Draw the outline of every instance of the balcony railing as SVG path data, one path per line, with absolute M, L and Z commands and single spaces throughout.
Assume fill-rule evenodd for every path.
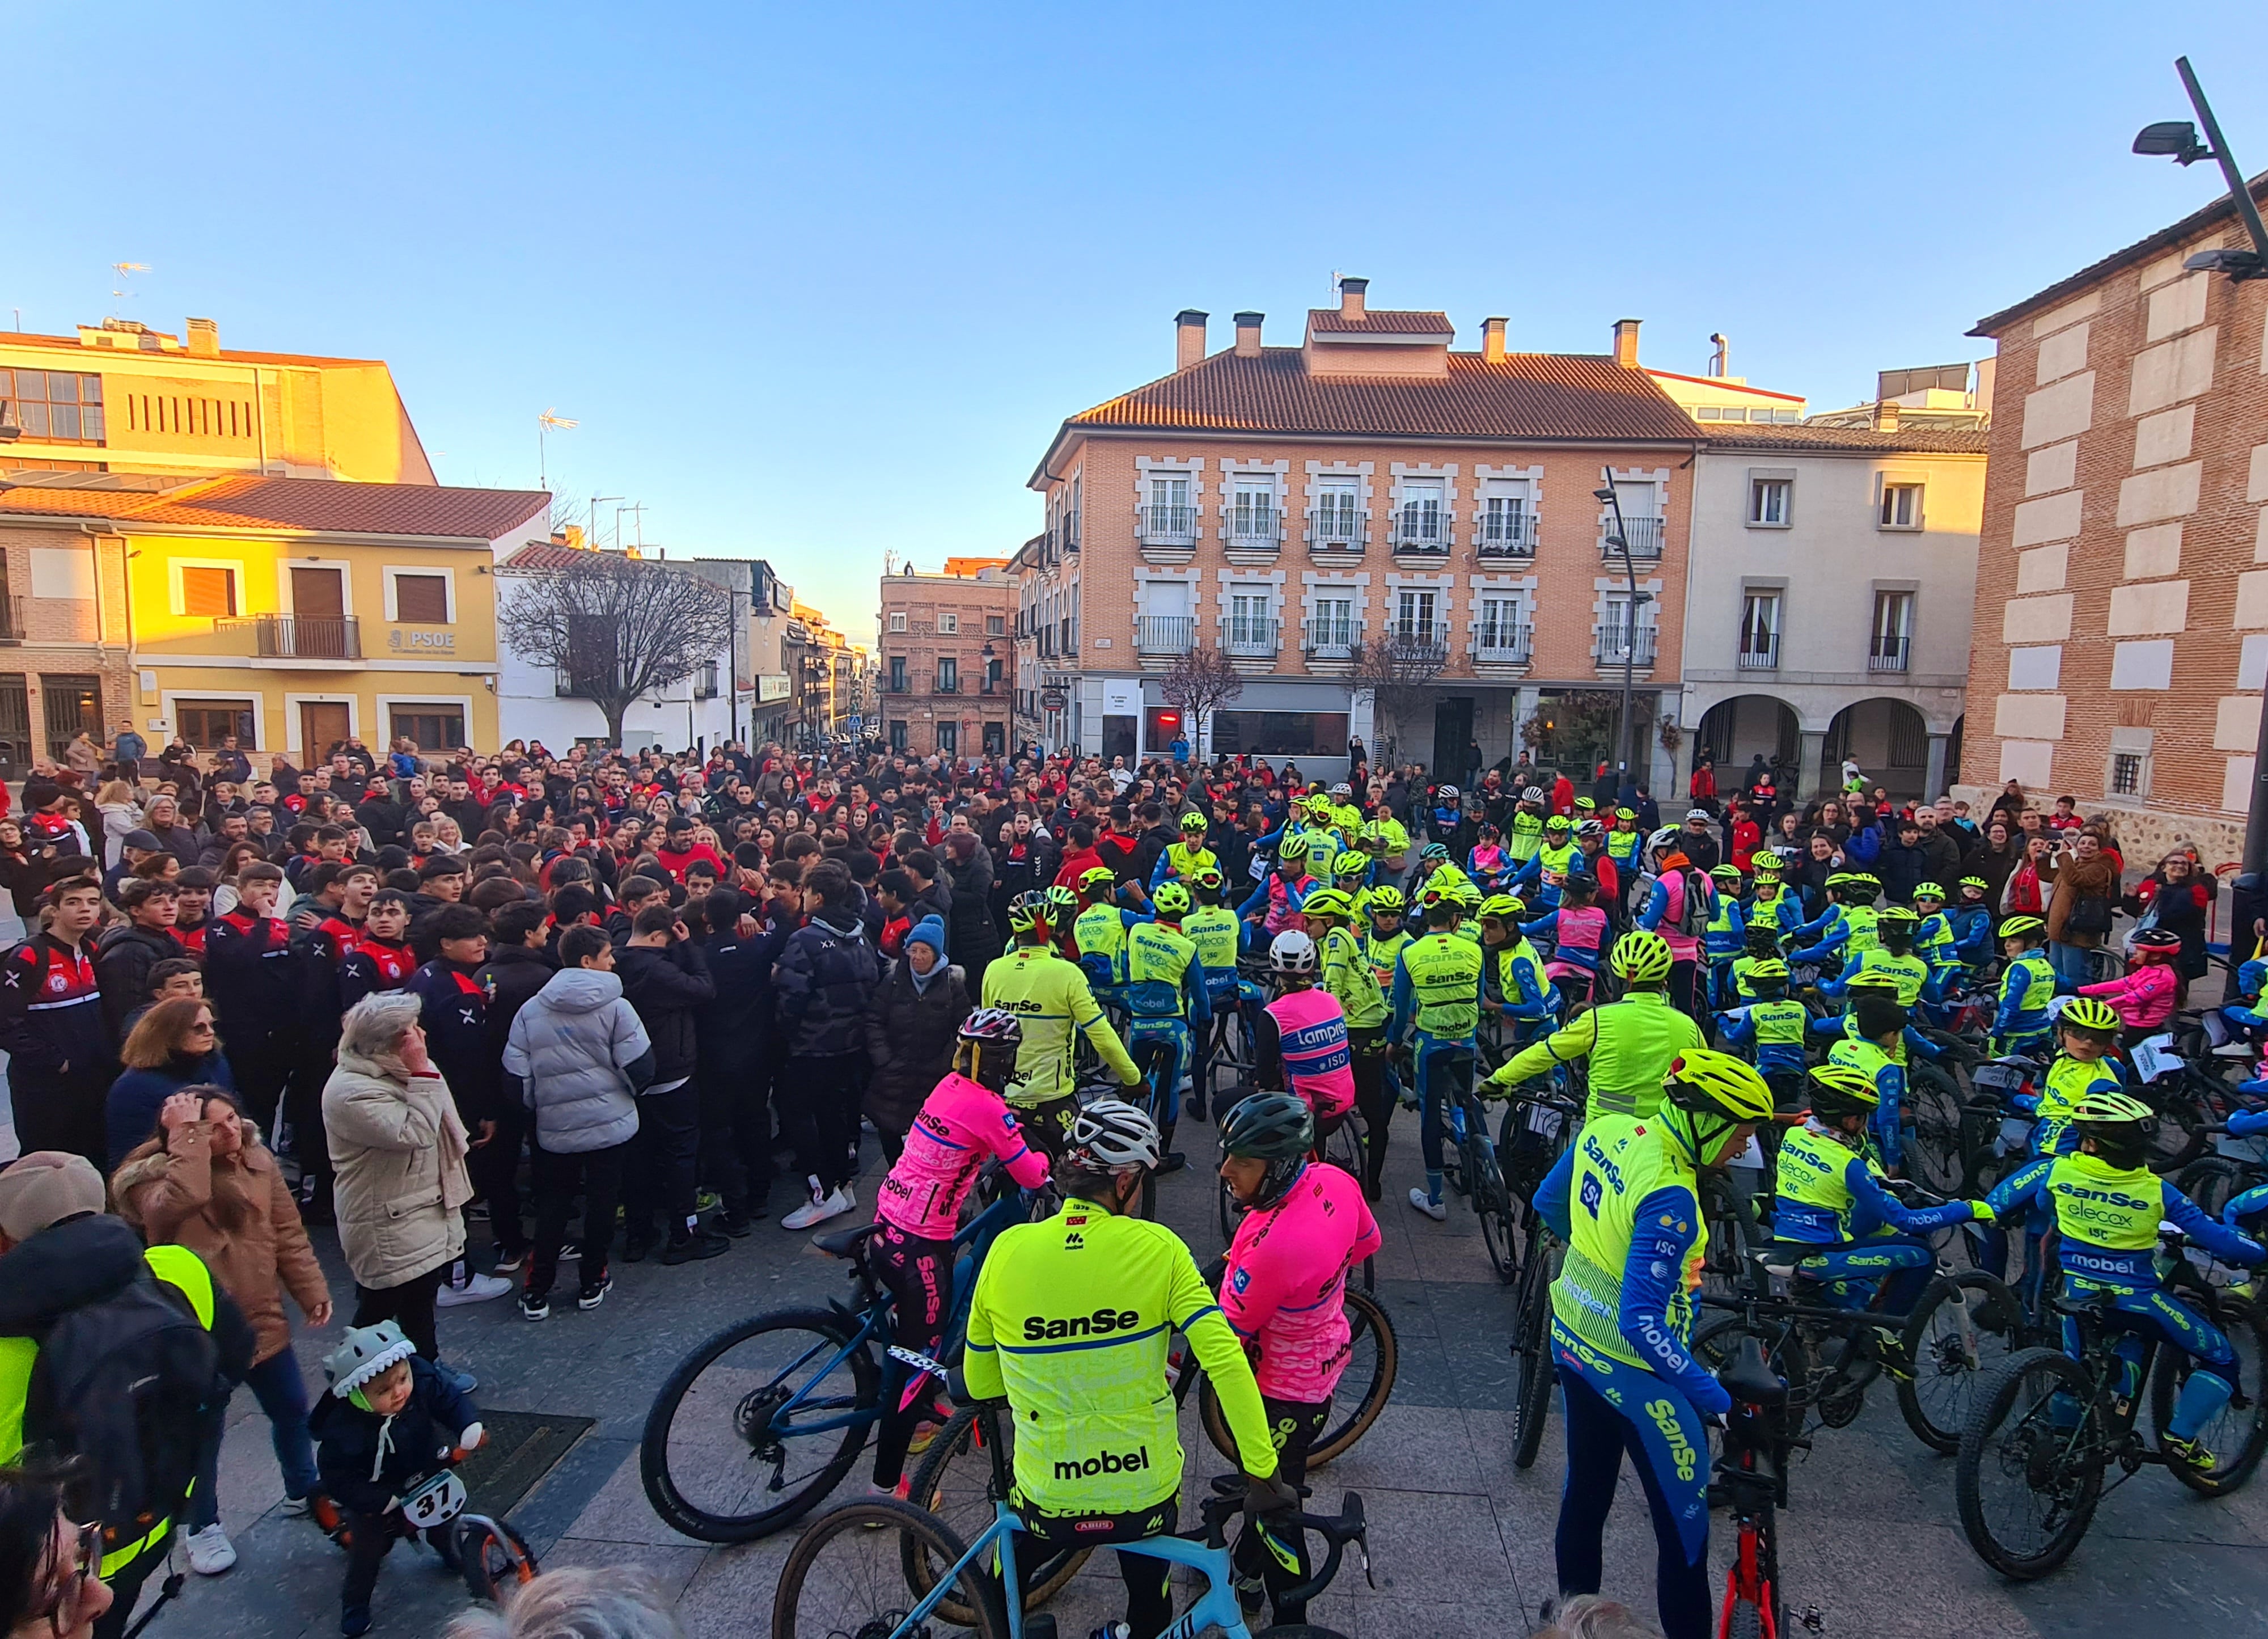
M 961 685 L 957 678 L 939 677 L 933 686 L 932 692 L 938 694 L 958 694 L 961 690 Z
M 1198 514 L 1195 506 L 1151 504 L 1138 507 L 1138 536 L 1144 545 L 1194 546 L 1197 539 Z
M 894 677 L 886 680 L 882 687 L 882 692 L 892 695 L 907 695 L 912 692 L 909 681 L 902 677 Z
M 1273 506 L 1232 506 L 1224 530 L 1225 546 L 1231 550 L 1273 552 L 1280 549 L 1283 528 L 1283 513 Z
M 1394 550 L 1397 553 L 1448 553 L 1451 546 L 1451 521 L 1446 512 L 1432 508 L 1405 507 L 1395 515 L 1392 533 Z
M 1310 550 L 1317 552 L 1360 553 L 1366 542 L 1368 514 L 1349 508 L 1325 507 L 1308 513 Z
M 1596 627 L 1594 635 L 1597 660 L 1600 666 L 1622 666 L 1627 657 L 1636 667 L 1652 666 L 1656 655 L 1658 627 L 1640 624 L 1634 634 L 1627 625 L 1618 624 Z
M 1432 657 L 1446 658 L 1448 646 L 1448 627 L 1444 624 L 1395 620 L 1387 626 L 1385 634 L 1387 639 L 1400 654 L 1410 658 Z
M 1225 651 L 1232 656 L 1271 657 L 1278 653 L 1279 623 L 1272 617 L 1232 617 L 1225 630 Z
M 1531 659 L 1533 630 L 1531 624 L 1482 625 L 1476 633 L 1472 653 L 1476 663 L 1527 665 Z
M 247 644 L 249 653 L 261 658 L 358 660 L 363 658 L 357 617 L 275 616 L 215 619 L 214 631 L 217 638 L 225 636 Z
M 1139 616 L 1135 621 L 1137 652 L 1143 654 L 1170 655 L 1188 653 L 1193 646 L 1196 620 L 1189 616 Z
M 1869 672 L 1904 672 L 1908 669 L 1911 644 L 1911 638 L 1902 635 L 1893 636 L 1876 634 L 1871 639 L 1868 667 Z
M 1501 509 L 1484 513 L 1476 528 L 1476 543 L 1479 556 L 1527 557 L 1535 555 L 1536 540 L 1536 518 L 1524 509 Z
M 1779 664 L 1780 636 L 1777 631 L 1749 634 L 1738 653 L 1737 664 L 1740 669 L 1775 669 Z
M 1627 541 L 1630 554 L 1634 559 L 1658 560 L 1663 555 L 1664 521 L 1660 516 L 1649 517 L 1630 517 L 1624 520 L 1624 539 Z M 1620 557 L 1620 548 L 1614 544 L 1613 523 L 1610 518 L 1603 523 L 1602 530 L 1602 551 L 1603 556 Z
M 22 596 L 0 596 L 0 644 L 13 646 L 20 645 L 26 640 L 26 601 Z
M 1359 623 L 1349 618 L 1309 619 L 1304 625 L 1303 647 L 1307 653 L 1324 659 L 1346 659 L 1361 639 L 1363 628 Z

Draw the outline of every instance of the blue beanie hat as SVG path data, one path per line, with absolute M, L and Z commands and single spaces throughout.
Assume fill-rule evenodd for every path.
M 940 958 L 945 955 L 946 945 L 946 929 L 941 920 L 936 915 L 928 915 L 914 924 L 905 937 L 905 944 L 920 942 L 929 945 Z

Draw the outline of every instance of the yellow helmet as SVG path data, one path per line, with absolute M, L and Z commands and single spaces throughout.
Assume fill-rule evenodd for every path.
M 1870 1074 L 1856 1067 L 1830 1062 L 1812 1069 L 1809 1077 L 1815 1090 L 1815 1111 L 1823 1104 L 1831 1109 L 1840 1104 L 1845 1113 L 1851 1105 L 1858 1105 L 1870 1111 L 1879 1106 L 1880 1093 Z M 1829 1095 L 1824 1100 L 1815 1096 L 1822 1089 Z
M 2105 1034 L 2115 1033 L 2119 1028 L 2118 1015 L 2110 1005 L 2095 998 L 2081 996 L 2073 999 L 2065 1005 L 2058 1021 L 2058 1027 L 2074 1029 Z
M 1658 933 L 1639 929 L 1626 933 L 1617 940 L 1609 957 L 1611 972 L 1626 981 L 1654 983 L 1667 979 L 1675 960 L 1668 942 Z
M 1371 890 L 1369 909 L 1373 914 L 1381 913 L 1399 914 L 1406 909 L 1406 900 L 1401 890 L 1396 886 L 1386 885 Z
M 1152 897 L 1152 904 L 1160 918 L 1174 917 L 1187 912 L 1192 906 L 1191 897 L 1187 889 L 1176 882 L 1168 881 L 1160 885 Z
M 1769 1120 L 1773 1112 L 1772 1093 L 1759 1072 L 1751 1065 L 1732 1054 L 1708 1049 L 1691 1049 L 1673 1060 L 1664 1082 L 1668 1100 L 1681 1109 L 1723 1117 L 1736 1122 Z
M 1516 918 L 1524 912 L 1525 904 L 1513 894 L 1499 892 L 1487 897 L 1479 906 L 1479 912 L 1483 917 L 1501 919 Z
M 1307 895 L 1301 905 L 1302 913 L 1311 917 L 1331 917 L 1351 919 L 1353 913 L 1353 903 L 1349 894 L 1336 889 L 1317 889 Z

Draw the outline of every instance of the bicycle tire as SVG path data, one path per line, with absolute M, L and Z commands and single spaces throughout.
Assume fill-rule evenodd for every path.
M 1914 1136 L 1918 1177 L 1933 1191 L 1948 1194 L 1960 1184 L 1964 1170 L 1962 1146 L 1964 1102 L 1955 1079 L 1935 1066 L 1917 1062 L 1910 1067 L 1908 1088 L 1916 1119 Z
M 1485 1139 L 1476 1136 L 1469 1139 L 1468 1172 L 1475 1185 L 1471 1200 L 1488 1258 L 1501 1284 L 1510 1285 L 1518 1276 L 1521 1262 L 1513 1228 L 1511 1198 L 1493 1157 L 1489 1154 Z
M 2015 1581 L 2035 1580 L 2064 1563 L 2083 1539 L 2101 1495 L 2102 1473 L 2110 1446 L 2101 1437 L 2102 1409 L 2094 1400 L 2094 1384 L 2080 1365 L 2057 1348 L 2036 1347 L 2020 1351 L 2004 1365 L 1988 1392 L 1979 1393 L 1963 1431 L 1955 1478 L 1956 1502 L 1962 1529 L 1972 1548 L 1989 1567 Z M 2090 1440 L 2103 1456 L 2093 1459 L 2084 1453 L 2075 1468 L 2058 1461 L 2052 1451 L 2039 1453 L 2043 1479 L 2060 1467 L 2071 1489 L 2063 1515 L 2042 1547 L 2031 1552 L 2014 1551 L 1995 1536 L 1979 1487 L 1989 1453 L 2004 1477 L 2014 1477 L 2006 1466 L 2011 1456 L 2025 1462 L 2024 1484 L 2036 1498 L 2040 1488 L 2032 1477 L 2034 1451 L 1991 1450 L 2027 1395 L 2027 1384 L 2036 1375 L 2048 1385 L 2023 1408 L 2016 1434 L 2034 1425 L 2036 1411 L 2059 1392 L 2077 1401 L 2081 1424 L 2094 1426 Z
M 721 1513 L 695 1502 L 671 1468 L 670 1436 L 676 1417 L 703 1371 L 740 1344 L 769 1332 L 799 1330 L 816 1334 L 839 1351 L 854 1335 L 839 1312 L 823 1309 L 775 1310 L 720 1330 L 698 1346 L 681 1362 L 659 1391 L 646 1419 L 640 1446 L 641 1479 L 650 1504 L 665 1524 L 696 1540 L 725 1544 L 758 1540 L 799 1517 L 842 1481 L 866 1443 L 871 1421 L 857 1421 L 842 1429 L 836 1452 L 791 1495 L 771 1507 L 743 1514 Z M 862 1411 L 873 1407 L 879 1398 L 880 1373 L 871 1349 L 862 1347 L 847 1357 L 852 1373 L 853 1406 Z M 757 1450 L 745 1432 L 750 1395 L 743 1392 L 733 1399 L 732 1436 L 755 1461 Z
M 961 1407 L 936 1436 L 911 1478 L 909 1500 L 943 1523 L 948 1530 L 964 1537 L 970 1524 L 980 1530 L 994 1517 L 990 1453 L 983 1443 L 985 1428 L 997 1432 L 1005 1426 L 1012 1451 L 1012 1418 L 997 1417 L 981 1423 L 982 1407 Z M 1075 1576 L 1092 1553 L 1084 1547 L 1042 1551 L 1042 1545 L 1027 1537 L 1018 1543 L 1017 1554 L 1023 1603 L 1027 1611 L 1045 1605 Z M 913 1548 L 914 1539 L 909 1537 L 906 1548 L 907 1584 L 921 1596 L 933 1584 L 937 1566 Z M 949 1592 L 934 1610 L 941 1620 L 965 1627 L 975 1625 L 967 1604 Z M 975 1481 L 956 1478 L 955 1465 L 972 1458 L 966 1471 L 975 1473 Z
M 473 1598 L 491 1603 L 497 1603 L 502 1586 L 520 1586 L 533 1581 L 541 1569 L 525 1538 L 506 1520 L 468 1513 L 451 1522 L 453 1543 L 458 1568 Z
M 1351 1323 L 1350 1350 L 1358 1347 L 1366 1335 L 1373 1340 L 1373 1361 L 1369 1381 L 1351 1399 L 1346 1391 L 1351 1370 L 1343 1377 L 1332 1400 L 1334 1421 L 1327 1416 L 1325 1429 L 1308 1451 L 1307 1467 L 1311 1473 L 1343 1455 L 1373 1425 L 1389 1399 L 1398 1371 L 1398 1340 L 1386 1310 L 1375 1298 L 1350 1286 L 1344 1296 Z M 1238 1451 L 1209 1373 L 1198 1389 L 1200 1418 L 1209 1440 L 1219 1454 L 1234 1461 Z M 1342 1403 L 1348 1405 L 1344 1416 L 1336 1416 Z
M 1977 1269 L 1934 1279 L 1909 1318 L 1903 1340 L 1914 1376 L 1896 1384 L 1897 1404 L 1909 1428 L 1926 1447 L 1943 1454 L 1956 1454 L 1976 1392 L 2023 1344 L 2024 1321 L 2021 1302 L 2006 1284 Z M 1949 1311 L 1956 1303 L 1965 1312 L 1958 1317 Z M 1999 1341 L 1997 1353 L 1987 1339 Z
M 2263 1170 L 2259 1164 L 2224 1155 L 2205 1155 L 2182 1170 L 2174 1182 L 2208 1216 L 2217 1219 L 2231 1198 L 2262 1180 Z
M 2177 1082 L 2151 1102 L 2159 1115 L 2146 1163 L 2151 1170 L 2161 1174 L 2175 1173 L 2204 1155 L 2208 1141 L 2205 1129 L 2209 1118 L 2184 1085 Z
M 2219 1306 L 2209 1318 L 2220 1326 L 2239 1355 L 2238 1387 L 2249 1390 L 2250 1406 L 2242 1411 L 2226 1407 L 2220 1419 L 2199 1432 L 2218 1459 L 2213 1471 L 2204 1473 L 2160 1448 L 2169 1467 L 2181 1483 L 2203 1496 L 2216 1497 L 2230 1495 L 2250 1482 L 2268 1450 L 2268 1395 L 2263 1394 L 2263 1366 L 2268 1363 L 2268 1325 L 2254 1305 L 2242 1303 Z M 2198 1367 L 2194 1358 L 2170 1349 L 2161 1349 L 2152 1384 L 2152 1421 L 2161 1435 L 2170 1423 L 2181 1384 Z M 2228 1443 L 2231 1435 L 2239 1436 L 2232 1451 Z
M 890 1632 L 921 1596 L 909 1594 L 902 1565 L 917 1553 L 916 1541 L 939 1563 L 950 1567 L 968 1553 L 968 1545 L 935 1517 L 908 1502 L 891 1498 L 875 1498 L 838 1506 L 814 1520 L 799 1536 L 780 1570 L 775 1593 L 770 1632 L 773 1639 L 823 1639 L 843 1633 Z M 852 1546 L 868 1547 L 879 1560 L 887 1547 L 882 1533 L 889 1529 L 900 1532 L 893 1591 L 907 1603 L 876 1610 L 849 1624 L 836 1613 L 815 1613 L 806 1621 L 799 1608 L 806 1579 L 830 1542 L 853 1532 Z M 963 1624 L 979 1639 L 1007 1639 L 1008 1625 L 1000 1587 L 995 1579 L 972 1569 L 961 1572 L 961 1605 L 975 1620 Z
M 1515 1323 L 1518 1328 L 1513 1347 L 1518 1362 L 1512 1425 L 1513 1466 L 1523 1471 L 1532 1466 L 1539 1455 L 1556 1384 L 1556 1370 L 1551 1353 L 1550 1288 L 1554 1276 L 1556 1249 L 1539 1229 L 1532 1237 L 1522 1267 Z
M 1726 1639 L 1763 1639 L 1765 1632 L 1761 1608 L 1754 1602 L 1742 1598 L 1733 1601 L 1727 1614 L 1725 1628 Z

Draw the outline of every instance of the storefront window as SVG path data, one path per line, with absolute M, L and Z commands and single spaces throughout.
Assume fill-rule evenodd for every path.
M 1214 754 L 1303 757 L 1344 757 L 1348 749 L 1348 715 L 1344 712 L 1300 712 L 1225 711 L 1214 712 L 1211 721 L 1211 742 Z

